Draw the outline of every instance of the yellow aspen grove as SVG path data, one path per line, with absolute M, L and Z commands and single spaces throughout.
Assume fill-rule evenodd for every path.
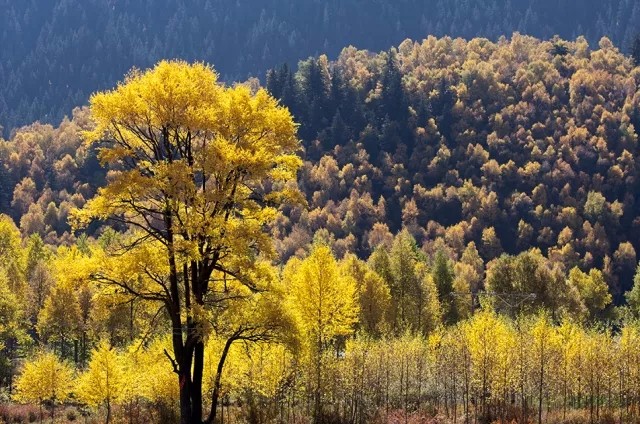
M 55 415 L 55 405 L 65 402 L 71 395 L 74 385 L 74 370 L 67 364 L 59 360 L 56 355 L 50 352 L 42 352 L 26 363 L 22 372 L 16 382 L 16 391 L 14 398 L 20 402 L 28 402 L 37 403 L 40 408 L 40 416 L 42 422 L 42 407 L 44 402 L 50 402 L 51 408 L 51 418 L 54 419 Z
M 205 342 L 201 329 L 206 326 L 207 309 L 214 314 L 223 309 L 227 301 L 225 287 L 231 280 L 253 289 L 260 278 L 256 257 L 273 255 L 272 241 L 264 228 L 275 219 L 280 204 L 299 199 L 294 179 L 301 162 L 297 155 L 299 144 L 291 114 L 263 89 L 253 90 L 247 85 L 225 87 L 218 83 L 217 73 L 209 66 L 175 61 L 162 61 L 148 71 L 133 70 L 114 90 L 94 94 L 90 101 L 90 114 L 95 127 L 84 135 L 89 143 L 100 142 L 100 160 L 113 166 L 108 182 L 74 217 L 76 225 L 88 224 L 94 219 L 108 220 L 128 227 L 133 231 L 112 253 L 151 248 L 162 263 L 145 269 L 145 263 L 139 263 L 137 271 L 149 284 L 141 290 L 134 275 L 114 279 L 105 268 L 94 277 L 101 282 L 118 286 L 132 297 L 163 305 L 172 329 L 172 348 L 167 351 L 167 365 L 173 368 L 180 391 L 180 423 L 186 424 L 214 423 L 215 408 L 203 419 L 203 395 L 202 388 Z

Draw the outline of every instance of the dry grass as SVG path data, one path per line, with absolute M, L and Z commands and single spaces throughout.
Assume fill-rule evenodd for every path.
M 38 407 L 33 405 L 2 404 L 0 407 L 0 423 L 13 424 L 34 423 L 40 421 L 40 412 Z M 47 412 L 43 410 L 43 415 Z M 46 417 L 45 414 L 42 418 Z

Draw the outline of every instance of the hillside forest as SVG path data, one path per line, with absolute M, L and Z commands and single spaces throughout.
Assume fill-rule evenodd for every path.
M 637 253 L 640 228 L 639 176 L 640 63 L 605 37 L 592 44 L 585 37 L 540 39 L 516 33 L 499 39 L 434 37 L 403 43 L 379 53 L 347 47 L 333 61 L 323 54 L 272 68 L 264 78 L 225 84 L 211 65 L 166 59 L 145 70 L 132 69 L 116 86 L 97 93 L 56 126 L 38 122 L 15 129 L 0 148 L 0 422 L 212 423 L 339 423 L 640 422 L 640 276 Z

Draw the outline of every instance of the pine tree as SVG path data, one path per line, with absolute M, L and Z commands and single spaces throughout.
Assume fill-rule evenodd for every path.
M 640 66 L 640 34 L 637 34 L 633 41 L 632 50 L 632 52 L 631 50 L 633 61 L 636 66 Z
M 445 323 L 452 324 L 458 319 L 458 311 L 456 311 L 454 300 L 452 295 L 453 289 L 454 273 L 449 259 L 443 250 L 439 250 L 435 255 L 432 272 L 432 276 L 437 288 L 439 301 L 443 308 L 443 316 Z
M 398 67 L 397 58 L 397 50 L 391 49 L 387 54 L 387 59 L 381 81 L 382 88 L 381 99 L 381 111 L 380 116 L 386 116 L 392 121 L 401 124 L 406 121 L 408 114 L 408 106 L 402 81 L 402 75 Z
M 636 317 L 640 317 L 640 263 L 636 269 L 633 281 L 633 287 L 629 292 L 625 293 L 626 300 L 632 312 Z

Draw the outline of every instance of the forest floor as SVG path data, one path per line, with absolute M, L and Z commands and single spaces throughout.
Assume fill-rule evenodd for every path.
M 54 411 L 53 417 L 49 408 L 30 405 L 8 404 L 0 404 L 0 424 L 54 423 L 59 424 L 101 424 L 106 422 L 105 411 L 94 411 L 90 412 L 84 408 L 76 406 L 58 406 Z M 572 410 L 564 414 L 560 412 L 552 412 L 543 415 L 543 424 L 615 424 L 619 423 L 640 424 L 640 417 L 620 416 L 619 413 L 607 411 L 601 412 L 598 417 L 591 418 L 589 410 Z M 464 415 L 455 418 L 442 415 L 434 416 L 419 412 L 406 413 L 402 410 L 397 410 L 387 413 L 382 413 L 366 424 L 462 424 L 466 423 Z M 170 424 L 177 421 L 177 417 L 169 413 L 161 417 L 142 408 L 127 409 L 123 408 L 113 408 L 110 424 Z M 223 420 L 219 424 L 285 424 L 281 419 L 267 419 L 263 417 L 249 416 L 238 408 L 234 408 L 230 411 L 225 411 Z M 494 424 L 518 424 L 521 420 L 513 417 L 502 419 L 492 419 L 488 421 L 473 417 L 468 417 L 468 424 L 482 424 L 486 422 Z M 301 417 L 288 424 L 311 424 L 312 420 L 307 417 Z M 353 424 L 340 421 L 328 420 L 325 424 Z M 537 424 L 537 417 L 527 418 L 527 424 Z

